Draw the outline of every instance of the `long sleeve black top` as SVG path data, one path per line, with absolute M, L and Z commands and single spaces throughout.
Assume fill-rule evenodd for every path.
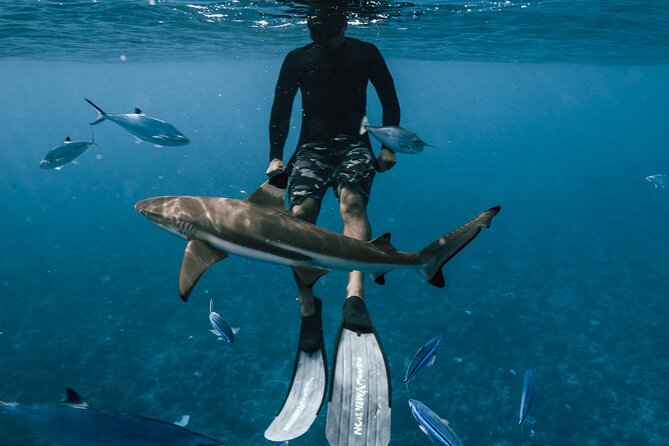
M 298 146 L 308 142 L 319 142 L 341 134 L 358 138 L 361 121 L 366 113 L 367 91 L 368 80 L 374 86 L 383 108 L 382 125 L 400 125 L 400 107 L 392 77 L 378 48 L 370 43 L 347 37 L 343 44 L 332 50 L 325 50 L 313 43 L 291 51 L 284 60 L 277 82 L 270 120 L 270 159 L 283 159 L 283 152 L 288 133 L 293 102 L 299 87 L 302 98 L 302 123 Z

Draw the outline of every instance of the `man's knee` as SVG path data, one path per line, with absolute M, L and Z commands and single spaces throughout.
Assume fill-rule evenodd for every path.
M 347 185 L 342 188 L 340 195 L 340 211 L 343 217 L 356 218 L 366 217 L 366 213 L 367 201 L 364 195 L 359 191 L 353 187 Z
M 320 203 L 313 199 L 307 197 L 301 203 L 296 205 L 292 207 L 291 211 L 294 216 L 302 220 L 307 221 L 311 223 L 315 223 L 319 213 L 320 209 Z

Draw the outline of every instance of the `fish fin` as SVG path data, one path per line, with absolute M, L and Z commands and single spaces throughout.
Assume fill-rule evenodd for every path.
M 362 135 L 367 132 L 367 131 L 369 124 L 368 117 L 365 115 L 362 119 L 360 126 L 359 133 L 361 135 Z
M 188 415 L 183 415 L 180 420 L 175 421 L 173 424 L 178 425 L 176 426 L 184 427 L 188 425 L 190 418 L 190 416 Z
M 141 109 L 136 107 L 134 110 L 134 113 L 138 115 L 144 115 L 144 113 Z
M 420 259 L 423 267 L 418 270 L 420 274 L 434 286 L 441 288 L 445 286 L 445 281 L 442 269 L 444 265 L 479 234 L 482 228 L 487 228 L 490 226 L 492 219 L 500 210 L 501 206 L 495 206 L 485 211 L 469 222 L 454 230 L 432 243 L 418 253 Z
M 77 165 L 80 163 L 76 160 L 71 161 L 71 163 Z
M 93 126 L 98 124 L 104 120 L 105 118 L 106 120 L 107 115 L 102 109 L 93 103 L 93 102 L 86 98 L 84 98 L 87 102 L 97 110 L 98 113 L 98 117 L 92 122 L 88 124 L 92 126 Z
M 427 430 L 423 425 L 422 423 L 419 423 L 419 427 L 422 432 L 427 435 L 430 436 L 430 435 Z
M 68 136 L 67 136 L 64 141 L 65 142 L 70 142 L 72 141 L 70 137 Z
M 380 236 L 369 242 L 373 245 L 377 247 L 385 250 L 389 250 L 396 253 L 397 249 L 391 244 L 391 233 L 385 233 Z
M 210 299 L 210 306 L 209 308 L 211 314 L 213 311 L 213 299 L 214 298 Z
M 318 280 L 329 272 L 329 270 L 323 268 L 315 267 L 308 267 L 298 266 L 293 268 L 294 274 L 305 284 L 309 287 L 312 287 Z
M 62 170 L 62 166 L 58 166 L 53 169 L 59 171 Z
M 428 366 L 426 367 L 432 367 L 434 365 L 436 358 L 436 354 L 434 354 L 430 359 L 426 365 Z
M 385 276 L 386 272 L 382 272 L 384 273 L 376 274 L 371 274 L 371 277 L 374 282 L 380 285 L 385 285 Z
M 180 295 L 183 301 L 187 301 L 191 293 L 193 288 L 205 270 L 214 263 L 226 258 L 229 254 L 215 248 L 203 241 L 194 239 L 189 241 L 185 249 L 180 272 L 179 283 L 179 289 Z
M 271 207 L 284 213 L 289 213 L 285 205 L 285 188 L 280 188 L 282 180 L 276 178 L 280 176 L 285 175 L 287 186 L 287 174 L 280 174 L 273 177 L 264 183 L 245 200 L 250 203 Z
M 62 401 L 64 404 L 80 406 L 89 406 L 77 392 L 70 388 L 66 388 L 65 391 L 66 392 L 65 399 Z
M 237 334 L 240 330 L 240 327 L 231 327 L 231 329 L 233 333 L 233 334 Z
M 222 336 L 219 332 L 214 329 L 213 329 L 208 330 L 217 336 L 217 337 L 221 337 Z

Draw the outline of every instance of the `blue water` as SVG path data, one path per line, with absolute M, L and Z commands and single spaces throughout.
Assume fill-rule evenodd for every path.
M 669 348 L 667 290 L 669 283 L 669 189 L 654 189 L 644 176 L 669 172 L 669 71 L 666 40 L 667 11 L 663 2 L 582 2 L 577 6 L 555 1 L 514 4 L 496 13 L 493 3 L 477 2 L 471 17 L 494 16 L 501 24 L 496 33 L 507 42 L 494 52 L 477 26 L 435 19 L 434 5 L 466 10 L 464 2 L 438 2 L 402 7 L 383 24 L 362 23 L 350 33 L 375 43 L 387 57 L 402 105 L 402 123 L 435 146 L 415 156 L 399 154 L 397 167 L 376 177 L 369 209 L 375 236 L 390 231 L 396 248 L 413 252 L 496 203 L 503 207 L 491 226 L 445 267 L 446 289 L 434 289 L 412 270 L 388 273 L 385 286 L 367 284 L 367 303 L 386 351 L 393 379 L 392 445 L 429 445 L 411 416 L 402 379 L 410 358 L 423 343 L 439 334 L 445 336 L 434 367 L 422 371 L 413 382 L 411 397 L 421 400 L 449 422 L 465 445 L 669 445 Z M 268 149 L 268 122 L 275 80 L 285 51 L 308 41 L 300 31 L 299 3 L 258 4 L 190 3 L 221 12 L 226 5 L 242 17 L 234 29 L 208 31 L 197 11 L 165 32 L 147 27 L 140 12 L 168 18 L 189 9 L 186 2 L 159 2 L 153 10 L 143 2 L 75 2 L 58 11 L 56 2 L 25 2 L 0 19 L 0 190 L 2 215 L 0 226 L 0 400 L 28 402 L 58 401 L 65 386 L 73 387 L 96 407 L 175 421 L 189 413 L 189 428 L 232 444 L 269 444 L 262 436 L 286 394 L 299 327 L 299 314 L 289 269 L 233 256 L 207 270 L 187 304 L 178 298 L 177 281 L 184 242 L 149 223 L 132 208 L 140 198 L 168 194 L 246 197 L 264 180 Z M 87 97 L 111 113 L 128 113 L 137 107 L 176 126 L 192 140 L 190 146 L 155 149 L 108 121 L 95 127 L 97 145 L 59 172 L 37 167 L 45 153 L 68 137 L 87 141 L 95 112 L 82 98 Z M 316 293 L 324 299 L 324 330 L 330 359 L 344 299 L 345 273 L 331 273 L 317 284 Z M 582 47 L 573 44 L 574 34 L 547 26 L 538 41 L 517 29 L 526 9 L 541 17 L 571 16 L 580 26 Z M 455 34 L 438 58 L 413 34 L 398 36 L 399 16 L 420 6 L 427 12 L 409 22 L 435 43 L 447 31 Z M 529 367 L 537 377 L 537 396 L 522 437 L 517 421 L 523 375 Z M 209 297 L 224 318 L 241 329 L 233 345 L 220 342 L 207 330 Z M 45 445 L 29 431 L 0 418 L 1 445 Z M 263 28 L 262 45 L 253 45 L 257 12 L 295 24 L 293 32 Z M 308 433 L 290 444 L 324 445 L 325 408 Z M 341 231 L 336 200 L 328 194 L 319 224 Z M 369 120 L 380 121 L 379 103 L 370 89 Z M 287 151 L 294 147 L 300 118 L 296 107 Z M 64 34 L 52 32 L 63 18 L 73 17 Z M 30 22 L 33 34 L 13 32 Z M 594 10 L 602 20 L 591 23 L 586 12 Z M 237 44 L 222 45 L 239 34 Z M 152 38 L 141 41 L 144 27 Z

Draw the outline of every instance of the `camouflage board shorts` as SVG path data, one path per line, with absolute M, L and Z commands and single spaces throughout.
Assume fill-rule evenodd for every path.
M 351 185 L 357 190 L 368 200 L 375 172 L 376 160 L 371 149 L 364 141 L 347 137 L 335 137 L 328 141 L 317 143 L 306 143 L 298 148 L 291 164 L 292 169 L 290 185 L 288 190 L 290 207 L 301 204 L 307 196 L 321 203 L 327 188 L 331 186 L 338 199 L 344 185 Z

